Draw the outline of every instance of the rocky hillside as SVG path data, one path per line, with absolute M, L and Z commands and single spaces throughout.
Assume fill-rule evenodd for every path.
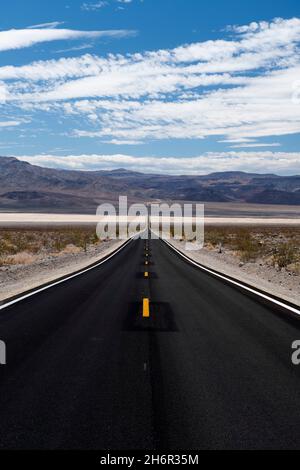
M 262 175 L 239 172 L 227 172 L 196 176 L 181 176 L 146 174 L 124 170 L 104 171 L 97 171 L 93 172 L 62 170 L 38 167 L 14 158 L 6 157 L 0 157 L 0 210 L 19 210 L 23 211 L 36 210 L 79 212 L 94 212 L 97 205 L 103 201 L 116 201 L 120 195 L 127 195 L 130 201 L 172 200 L 183 201 L 216 202 L 231 202 L 300 205 L 300 176 L 293 176 L 283 177 L 270 174 Z

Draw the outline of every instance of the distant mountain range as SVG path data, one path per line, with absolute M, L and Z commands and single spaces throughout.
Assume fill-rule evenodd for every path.
M 181 176 L 146 174 L 121 169 L 110 171 L 75 171 L 54 169 L 38 167 L 11 157 L 0 157 L 0 210 L 68 212 L 76 212 L 81 213 L 94 212 L 98 204 L 104 201 L 116 201 L 120 195 L 127 195 L 130 202 L 137 201 L 155 201 L 159 200 L 211 202 L 231 202 L 269 204 L 300 205 L 300 176 L 279 176 L 271 174 L 253 174 L 241 172 L 230 172 L 214 173 L 203 176 Z

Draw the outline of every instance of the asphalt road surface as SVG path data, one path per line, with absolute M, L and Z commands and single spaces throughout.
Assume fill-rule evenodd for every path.
M 128 449 L 167 450 L 300 448 L 300 368 L 291 363 L 291 343 L 300 338 L 300 323 L 203 272 L 184 261 L 160 240 L 150 241 L 147 258 L 144 240 L 132 242 L 108 262 L 80 276 L 31 297 L 0 312 L 0 338 L 7 344 L 7 366 L 0 366 L 0 449 Z M 150 298 L 150 318 L 143 317 L 143 298 Z M 144 277 L 145 270 L 149 272 L 149 278 Z

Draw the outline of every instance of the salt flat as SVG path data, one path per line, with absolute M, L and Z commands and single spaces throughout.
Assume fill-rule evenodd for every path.
M 0 213 L 0 226 L 25 225 L 67 225 L 96 224 L 101 220 L 99 216 L 86 214 L 85 215 L 77 214 L 62 214 L 30 213 Z M 264 217 L 261 216 L 257 217 L 205 217 L 205 224 L 210 225 L 280 225 L 284 226 L 291 225 L 291 226 L 300 225 L 300 218 L 284 217 Z M 140 220 L 142 222 L 145 220 L 143 216 L 141 220 L 136 217 L 129 217 L 127 221 L 131 222 Z M 124 218 L 120 217 L 119 222 L 125 222 Z M 157 221 L 157 218 L 152 217 L 151 220 L 153 222 Z M 177 218 L 172 218 L 172 222 L 178 222 Z M 113 221 L 115 217 L 111 216 L 108 221 Z M 185 218 L 186 222 L 190 221 L 190 218 Z

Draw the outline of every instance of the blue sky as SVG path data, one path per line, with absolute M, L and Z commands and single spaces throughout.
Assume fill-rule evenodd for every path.
M 206 2 L 191 0 L 79 0 L 42 2 L 34 0 L 2 0 L 0 8 L 0 154 L 16 156 L 39 165 L 65 168 L 94 169 L 126 168 L 149 172 L 176 173 L 206 173 L 213 171 L 238 170 L 284 174 L 300 173 L 300 54 L 300 6 L 297 0 L 244 2 L 213 0 Z

